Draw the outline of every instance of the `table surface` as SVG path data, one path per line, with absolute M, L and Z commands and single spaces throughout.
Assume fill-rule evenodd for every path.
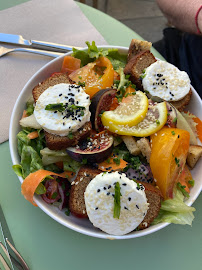
M 193 205 L 196 208 L 195 219 L 192 226 L 170 225 L 156 233 L 139 238 L 127 240 L 115 240 L 113 241 L 95 238 L 80 234 L 65 227 L 55 221 L 43 212 L 40 208 L 34 207 L 21 195 L 20 184 L 17 177 L 13 172 L 11 168 L 12 165 L 9 150 L 8 141 L 0 145 L 0 170 L 1 174 L 0 187 L 0 203 L 2 207 L 15 244 L 25 259 L 32 270 L 42 270 L 69 269 L 73 270 L 84 269 L 118 269 L 128 268 L 165 270 L 176 269 L 190 270 L 201 269 L 202 261 L 202 232 L 201 228 L 202 222 L 202 211 L 199 209 L 202 204 L 202 193 Z M 78 3 L 81 9 L 91 22 L 104 37 L 109 44 L 115 45 L 128 46 L 132 38 L 141 38 L 136 33 L 119 22 L 99 11 L 87 6 Z M 20 0 L 9 0 L 0 3 L 0 9 L 6 8 L 26 1 Z M 153 51 L 156 57 L 162 58 L 154 49 Z

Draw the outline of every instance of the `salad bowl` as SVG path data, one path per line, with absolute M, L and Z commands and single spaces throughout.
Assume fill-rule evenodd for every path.
M 88 219 L 84 219 L 78 218 L 72 215 L 68 216 L 62 211 L 61 211 L 56 207 L 52 205 L 48 204 L 38 195 L 34 195 L 34 199 L 39 208 L 52 218 L 66 227 L 83 234 L 94 237 L 108 239 L 127 239 L 139 237 L 147 235 L 153 233 L 166 227 L 170 223 L 161 223 L 139 231 L 134 231 L 128 234 L 120 236 L 116 236 L 107 234 L 96 228 L 92 225 Z M 22 90 L 14 106 L 12 114 L 10 123 L 9 138 L 9 143 L 11 158 L 13 164 L 20 164 L 20 158 L 17 149 L 17 135 L 20 130 L 19 120 L 20 120 L 22 113 L 26 106 L 26 102 L 30 96 L 33 88 L 40 82 L 51 76 L 52 73 L 60 71 L 63 61 L 65 55 L 71 55 L 71 51 L 63 56 L 58 57 L 47 64 L 34 74 L 26 84 Z M 195 180 L 195 185 L 191 189 L 190 196 L 186 203 L 187 205 L 191 206 L 200 194 L 202 187 L 202 160 L 200 160 L 195 167 L 191 172 L 194 180 Z M 190 112 L 198 116 L 202 116 L 202 104 L 201 100 L 199 96 L 192 86 L 192 97 L 190 102 L 187 108 Z M 98 48 L 103 48 L 107 49 L 112 48 L 117 48 L 121 54 L 127 54 L 129 48 L 118 46 L 98 46 Z M 18 176 L 20 182 L 19 184 L 23 182 L 23 177 Z M 88 48 L 83 48 L 84 51 Z

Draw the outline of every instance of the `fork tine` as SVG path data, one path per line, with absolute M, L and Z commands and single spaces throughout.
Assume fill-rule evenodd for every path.
M 20 254 L 10 242 L 7 237 L 6 240 L 6 241 L 15 254 L 16 256 L 19 260 L 24 270 L 29 270 L 29 267 L 28 266 Z
M 5 269 L 6 270 L 11 270 L 7 263 L 3 257 L 1 253 L 0 254 L 0 260 Z

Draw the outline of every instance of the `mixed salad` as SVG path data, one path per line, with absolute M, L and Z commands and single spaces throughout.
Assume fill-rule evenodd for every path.
M 187 161 L 190 149 L 190 144 L 199 146 L 196 139 L 201 139 L 202 123 L 198 117 L 186 111 L 179 111 L 172 102 L 179 101 L 189 94 L 190 88 L 190 82 L 188 76 L 166 62 L 158 60 L 145 67 L 143 63 L 141 73 L 139 62 L 145 57 L 144 52 L 137 52 L 130 60 L 127 55 L 120 54 L 118 49 L 98 49 L 94 43 L 85 42 L 89 49 L 85 51 L 74 49 L 72 55 L 65 56 L 60 72 L 53 73 L 49 81 L 56 81 L 42 91 L 39 96 L 30 95 L 20 121 L 21 131 L 17 134 L 18 150 L 21 162 L 12 166 L 17 175 L 23 177 L 22 192 L 26 199 L 35 205 L 34 194 L 39 194 L 46 203 L 53 204 L 68 215 L 75 214 L 69 206 L 73 197 L 71 193 L 74 186 L 83 188 L 83 182 L 88 175 L 88 169 L 98 171 L 97 176 L 92 177 L 83 191 L 77 191 L 79 197 L 73 200 L 85 201 L 83 215 L 77 217 L 88 217 L 95 226 L 110 234 L 125 234 L 131 231 L 146 228 L 151 225 L 166 222 L 180 224 L 192 224 L 195 209 L 186 205 L 186 200 L 194 183 Z M 145 217 L 152 214 L 148 211 L 156 201 L 152 190 L 160 199 L 160 203 L 150 223 L 144 222 Z M 69 82 L 58 83 L 56 79 L 63 75 L 67 76 Z M 83 179 L 79 176 L 79 171 L 85 167 L 85 171 Z M 148 202 L 147 190 L 151 191 L 151 201 Z M 131 71 L 126 73 L 126 65 L 130 65 Z M 68 138 L 67 148 L 62 142 Z M 40 83 L 38 87 L 46 84 Z M 138 78 L 139 84 L 135 83 Z M 109 192 L 104 193 L 107 188 Z M 53 144 L 57 139 L 58 143 Z M 144 226 L 140 227 L 141 222 Z

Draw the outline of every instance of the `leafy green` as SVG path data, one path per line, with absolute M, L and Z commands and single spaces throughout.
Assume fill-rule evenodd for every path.
M 107 57 L 111 62 L 114 68 L 114 70 L 118 70 L 120 66 L 121 67 L 123 68 L 125 66 L 127 59 L 127 55 L 123 55 L 118 52 L 118 49 L 114 48 L 115 49 L 98 49 L 93 40 L 91 45 L 90 42 L 86 42 L 88 49 L 87 51 L 83 51 L 73 48 L 73 52 L 72 56 L 81 60 L 81 68 L 89 63 L 94 61 L 100 57 L 103 56 Z
M 189 198 L 190 197 L 188 192 L 185 190 L 186 186 L 181 184 L 179 181 L 177 184 L 177 188 L 182 192 L 185 197 Z
M 114 203 L 114 209 L 113 216 L 114 218 L 118 218 L 119 220 L 121 208 L 120 196 L 121 198 L 120 186 L 119 182 L 116 182 L 115 187 Z
M 126 91 L 126 88 L 130 86 L 131 87 L 135 89 L 136 89 L 136 86 L 129 80 L 129 76 L 124 74 L 123 68 L 122 67 L 118 67 L 120 68 L 116 71 L 119 73 L 120 77 L 120 81 L 116 81 L 114 82 L 115 84 L 116 89 L 117 87 L 117 92 L 118 92 L 116 96 L 119 102 L 120 102 L 125 95 Z M 134 93 L 135 95 L 135 92 Z
M 191 225 L 194 218 L 193 212 L 196 211 L 194 207 L 187 206 L 184 202 L 184 196 L 182 192 L 176 188 L 175 187 L 174 193 L 174 197 L 173 199 L 169 199 L 162 202 L 160 211 L 158 216 L 154 220 L 152 224 L 154 225 L 159 223 L 164 222 L 179 224 L 186 224 Z
M 21 165 L 23 169 L 24 173 L 24 177 L 26 177 L 31 173 L 43 168 L 41 157 L 39 155 L 31 146 L 23 145 L 22 149 L 21 160 Z
M 35 191 L 36 194 L 41 195 L 46 193 L 46 189 L 44 185 L 41 183 L 40 182 Z
M 81 166 L 80 163 L 74 160 L 70 157 L 67 158 L 69 159 L 63 162 L 64 170 L 65 172 L 66 170 L 69 171 L 76 172 L 80 167 Z
M 26 109 L 27 115 L 29 116 L 33 114 L 34 110 L 34 106 L 33 102 L 27 102 L 26 105 L 27 108 Z
M 13 170 L 16 174 L 17 175 L 24 178 L 24 173 L 22 165 L 18 164 L 17 165 L 13 165 L 12 168 Z
M 75 172 L 79 169 L 81 165 L 70 157 L 65 150 L 57 150 L 59 151 L 54 150 L 50 150 L 50 149 L 46 147 L 40 151 L 40 153 L 42 156 L 42 162 L 44 166 L 50 165 L 57 162 L 62 161 L 63 161 L 64 166 L 64 170 Z

